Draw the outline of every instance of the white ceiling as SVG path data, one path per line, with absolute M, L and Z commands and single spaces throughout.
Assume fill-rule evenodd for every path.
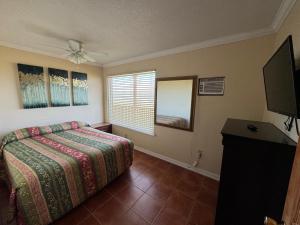
M 109 53 L 106 55 L 90 55 L 96 58 L 98 64 L 106 64 L 122 60 L 188 45 L 240 34 L 270 29 L 283 0 L 49 0 L 0 0 L 0 44 L 17 47 L 56 56 L 64 56 L 64 51 L 58 48 L 65 48 L 67 39 L 74 39 L 82 41 L 85 45 L 86 50 Z

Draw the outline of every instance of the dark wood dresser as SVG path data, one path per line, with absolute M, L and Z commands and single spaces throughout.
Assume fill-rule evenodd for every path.
M 97 123 L 90 126 L 93 127 L 95 129 L 109 133 L 112 133 L 112 124 L 108 123 Z
M 269 123 L 232 119 L 228 119 L 222 130 L 224 148 L 223 155 L 219 191 L 217 208 L 216 213 L 215 225 L 263 225 L 264 217 L 269 216 L 279 221 L 281 221 L 286 196 L 294 157 L 296 148 L 296 143 L 273 125 Z M 246 127 L 251 124 L 257 127 L 257 131 L 251 131 Z

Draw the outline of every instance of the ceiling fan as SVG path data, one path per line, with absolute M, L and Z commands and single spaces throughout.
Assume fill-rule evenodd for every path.
M 67 46 L 66 48 L 50 45 L 40 44 L 41 46 L 49 48 L 54 48 L 62 50 L 66 51 L 65 52 L 62 56 L 70 61 L 75 64 L 80 64 L 89 62 L 94 63 L 97 61 L 92 57 L 89 55 L 102 56 L 108 56 L 108 53 L 104 52 L 98 52 L 86 51 L 83 46 L 84 46 L 82 42 L 77 40 L 72 39 L 68 39 L 70 40 L 67 40 Z
M 108 53 L 104 52 L 96 52 L 88 50 L 87 51 L 84 47 L 87 41 L 87 46 L 96 45 L 91 43 L 91 41 L 84 38 L 84 35 L 74 35 L 81 39 L 85 40 L 85 42 L 80 41 L 75 39 L 69 39 L 68 40 L 67 35 L 63 35 L 59 33 L 55 32 L 55 30 L 51 30 L 51 28 L 38 25 L 39 24 L 34 24 L 26 22 L 23 22 L 24 26 L 27 31 L 32 33 L 36 35 L 42 36 L 44 38 L 49 38 L 54 39 L 62 43 L 67 41 L 67 48 L 50 45 L 46 45 L 45 43 L 40 44 L 41 46 L 50 48 L 51 49 L 56 48 L 62 50 L 63 50 L 67 53 L 62 56 L 66 57 L 69 61 L 70 61 L 76 64 L 80 64 L 88 62 L 96 62 L 95 58 L 94 57 L 98 58 L 100 56 L 108 57 Z M 90 46 L 89 49 L 91 49 L 91 48 Z M 93 50 L 95 47 L 92 48 Z M 92 55 L 93 57 L 89 56 Z M 73 33 L 72 36 L 74 36 Z M 62 44 L 59 45 L 62 46 Z
M 66 56 L 68 60 L 76 64 L 80 64 L 88 62 L 96 62 L 96 60 L 88 55 L 88 53 L 84 50 L 82 42 L 75 40 L 70 39 L 69 41 L 68 39 L 68 48 L 64 50 L 66 50 L 67 54 Z

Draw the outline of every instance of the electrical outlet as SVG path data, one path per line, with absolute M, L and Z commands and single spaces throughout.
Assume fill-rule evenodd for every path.
M 202 158 L 203 152 L 204 151 L 198 150 L 197 154 L 198 153 L 197 157 L 198 155 L 198 159 Z
M 196 154 L 196 160 L 198 161 L 202 158 L 203 152 L 204 151 L 198 150 Z
M 193 163 L 193 167 L 197 167 L 199 163 L 201 158 L 202 158 L 203 151 L 199 150 L 197 152 L 196 159 Z

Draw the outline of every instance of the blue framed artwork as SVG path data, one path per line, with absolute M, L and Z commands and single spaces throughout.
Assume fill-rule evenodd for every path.
M 66 106 L 70 106 L 70 93 L 69 82 L 68 71 L 64 70 L 56 69 L 52 68 L 48 68 L 49 82 L 50 88 L 50 92 L 51 106 L 56 107 Z
M 72 81 L 73 103 L 73 105 L 76 106 L 84 105 L 88 105 L 88 91 L 87 74 L 85 73 L 76 72 L 72 71 L 71 73 Z
M 29 65 L 21 64 L 17 64 L 19 77 L 21 95 L 23 103 L 23 107 L 26 109 L 33 108 L 43 108 L 48 107 L 48 101 L 46 92 L 45 81 L 44 72 L 43 67 Z

